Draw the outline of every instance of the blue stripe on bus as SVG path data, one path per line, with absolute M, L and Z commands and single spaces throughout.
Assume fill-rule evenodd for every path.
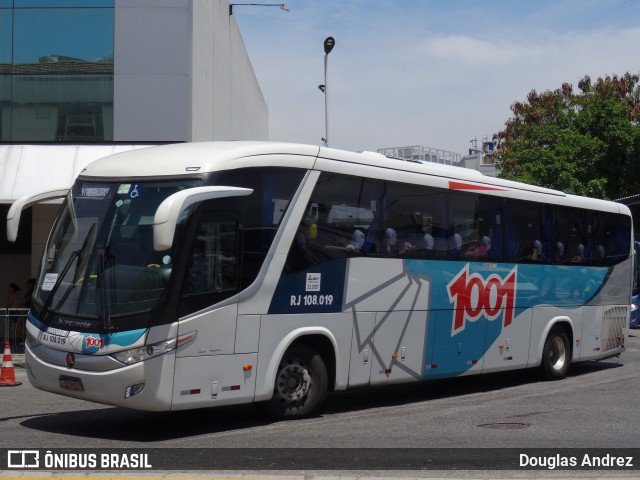
M 564 307 L 578 307 L 587 304 L 600 291 L 610 272 L 608 267 L 553 266 L 549 265 L 472 263 L 458 262 L 431 262 L 419 260 L 407 260 L 404 265 L 411 275 L 422 275 L 431 279 L 431 298 L 425 355 L 426 363 L 423 376 L 429 378 L 448 377 L 465 373 L 475 365 L 471 358 L 480 363 L 488 348 L 492 346 L 507 326 L 518 322 L 520 314 L 531 307 L 545 305 Z M 507 308 L 506 300 L 496 298 L 503 293 L 505 297 L 512 286 L 514 294 L 511 309 Z M 451 297 L 451 287 L 463 273 L 457 293 L 463 298 Z M 490 303 L 489 308 L 499 306 L 493 318 L 489 318 L 483 300 Z M 515 275 L 515 285 L 506 282 L 512 271 Z M 460 321 L 459 330 L 455 328 L 456 314 Z M 493 277 L 493 287 L 488 288 Z
M 518 264 L 514 308 L 529 308 L 539 305 L 549 305 L 561 307 L 577 307 L 585 305 L 598 293 L 610 272 L 609 267 L 591 267 L 525 264 Z M 286 275 L 280 278 L 268 314 L 312 313 L 332 313 L 342 311 L 347 259 L 338 259 L 333 261 L 318 265 L 301 272 Z M 493 276 L 504 279 L 517 265 L 508 263 L 494 264 L 490 263 L 410 259 L 403 260 L 407 274 L 430 279 L 430 310 L 450 310 L 454 307 L 449 297 L 447 286 L 467 265 L 469 277 L 476 275 L 484 279 Z M 321 280 L 315 284 L 308 277 L 310 272 L 321 274 Z M 314 291 L 314 285 L 319 285 L 319 289 Z
M 515 308 L 529 308 L 539 305 L 551 305 L 561 307 L 576 307 L 585 305 L 595 296 L 602 287 L 610 271 L 609 267 L 589 267 L 525 264 L 518 264 Z M 469 265 L 469 275 L 478 274 L 485 279 L 493 274 L 501 278 L 506 276 L 517 264 L 495 264 L 478 262 L 470 263 L 455 261 L 429 261 L 409 259 L 404 261 L 408 272 L 417 276 L 425 276 L 431 278 L 431 309 L 451 309 L 452 305 L 447 294 L 447 286 L 465 265 Z
M 37 318 L 30 311 L 28 315 L 28 320 L 42 332 L 48 332 L 49 328 L 60 330 L 76 334 L 82 339 L 81 343 L 82 347 L 81 350 L 83 354 L 93 354 L 99 352 L 101 349 L 111 345 L 127 347 L 136 343 L 146 332 L 146 328 L 107 334 L 77 332 L 70 330 L 46 325 Z
M 410 259 L 396 260 L 404 265 L 404 274 L 415 279 L 426 279 L 429 284 L 427 322 L 423 376 L 427 378 L 447 377 L 463 374 L 482 361 L 487 349 L 493 345 L 505 329 L 512 325 L 517 328 L 518 321 L 528 321 L 526 316 L 518 316 L 534 306 L 549 306 L 576 308 L 587 304 L 594 299 L 606 281 L 611 269 L 607 267 L 561 266 L 533 264 L 514 264 Z M 301 272 L 284 276 L 279 280 L 268 314 L 312 313 L 333 313 L 354 307 L 342 303 L 347 288 L 345 275 L 349 259 L 338 259 Z M 366 281 L 370 279 L 351 277 L 355 275 L 366 275 L 368 269 L 350 271 L 350 281 Z M 367 294 L 362 296 L 365 300 L 385 293 L 374 288 Z M 391 305 L 398 299 L 390 298 L 379 305 Z M 391 288 L 389 295 L 397 295 L 398 290 Z M 319 301 L 331 297 L 333 302 Z M 373 270 L 377 260 L 371 259 Z

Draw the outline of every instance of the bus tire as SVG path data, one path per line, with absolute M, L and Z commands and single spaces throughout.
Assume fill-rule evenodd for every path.
M 566 377 L 569 367 L 571 354 L 569 340 L 566 331 L 560 327 L 552 328 L 545 341 L 542 354 L 542 360 L 540 368 L 543 378 L 550 380 L 559 380 Z
M 308 417 L 315 413 L 321 406 L 326 396 L 328 385 L 328 377 L 326 365 L 320 354 L 305 345 L 297 345 L 288 349 L 279 364 L 276 375 L 273 395 L 271 399 L 258 405 L 262 411 L 272 418 L 281 419 L 295 419 Z

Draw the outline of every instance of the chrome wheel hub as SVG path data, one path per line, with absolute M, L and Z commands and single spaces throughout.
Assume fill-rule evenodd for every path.
M 555 370 L 562 370 L 565 364 L 566 360 L 566 351 L 564 343 L 560 337 L 554 337 L 552 340 L 549 351 L 549 357 L 551 366 Z
M 286 365 L 282 365 L 277 376 L 276 387 L 276 391 L 279 397 L 286 403 L 295 404 L 301 402 L 310 392 L 312 384 L 312 379 L 308 368 L 301 362 L 297 360 L 290 360 Z

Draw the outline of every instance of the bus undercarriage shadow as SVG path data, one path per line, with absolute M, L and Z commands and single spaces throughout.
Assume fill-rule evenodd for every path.
M 494 391 L 517 387 L 536 382 L 547 382 L 540 375 L 538 369 L 528 369 L 462 377 L 440 379 L 414 383 L 356 389 L 343 392 L 336 392 L 328 396 L 322 413 L 328 414 L 408 404 Z M 607 361 L 590 361 L 572 365 L 568 374 L 568 378 L 621 367 L 622 363 Z
M 268 425 L 275 422 L 264 417 L 253 404 L 241 405 L 164 413 L 143 412 L 116 407 L 46 414 L 24 420 L 21 424 L 25 428 L 65 435 L 110 440 L 145 443 L 177 440 L 190 437 Z M 319 415 L 328 415 L 417 403 L 513 388 L 540 381 L 537 370 L 530 369 L 482 375 L 434 380 L 426 382 L 375 387 L 336 392 L 329 394 Z M 572 365 L 568 377 L 577 377 L 624 366 L 616 361 L 591 361 Z
M 117 446 L 124 446 L 126 442 L 145 443 L 168 441 L 195 436 L 233 430 L 240 430 L 268 424 L 273 422 L 263 417 L 252 404 L 172 412 L 145 412 L 116 407 L 70 411 L 39 416 L 20 422 L 23 427 L 41 431 L 65 435 L 116 441 L 125 443 Z

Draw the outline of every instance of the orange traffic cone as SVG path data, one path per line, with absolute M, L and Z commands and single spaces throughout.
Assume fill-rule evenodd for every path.
M 3 358 L 2 365 L 0 369 L 0 387 L 11 386 L 18 386 L 22 384 L 22 382 L 16 382 L 15 375 L 10 348 L 10 343 L 7 341 L 5 341 Z

